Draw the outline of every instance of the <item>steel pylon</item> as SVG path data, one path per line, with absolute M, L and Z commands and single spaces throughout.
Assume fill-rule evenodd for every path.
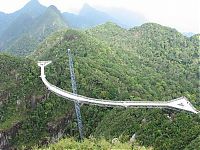
M 72 90 L 74 94 L 77 94 L 77 89 L 74 70 L 73 63 L 73 61 L 70 49 L 67 50 L 67 51 L 69 59 L 69 63 L 70 73 L 71 78 Z M 84 136 L 83 133 L 83 126 L 82 121 L 80 108 L 80 104 L 78 102 L 74 102 L 75 104 L 75 108 L 77 120 L 78 127 L 79 131 L 80 139 L 82 140 Z

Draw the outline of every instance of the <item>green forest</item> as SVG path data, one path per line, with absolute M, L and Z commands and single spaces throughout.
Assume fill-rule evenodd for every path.
M 111 22 L 106 23 L 89 29 L 83 30 L 71 29 L 67 28 L 56 32 L 48 37 L 36 46 L 32 43 L 36 50 L 29 52 L 20 51 L 20 53 L 29 54 L 25 57 L 19 57 L 4 53 L 0 53 L 0 131 L 8 131 L 14 127 L 15 132 L 9 140 L 12 147 L 19 149 L 86 149 L 135 149 L 148 150 L 152 149 L 159 150 L 196 150 L 200 149 L 200 118 L 199 114 L 193 114 L 182 111 L 163 109 L 137 108 L 133 109 L 117 108 L 105 108 L 96 106 L 84 105 L 81 106 L 81 111 L 83 122 L 85 139 L 81 142 L 79 139 L 79 135 L 74 107 L 74 103 L 60 97 L 48 91 L 45 87 L 40 78 L 40 69 L 37 65 L 37 61 L 42 60 L 52 60 L 52 64 L 46 67 L 45 73 L 49 82 L 61 88 L 71 92 L 71 83 L 67 50 L 69 47 L 73 55 L 78 94 L 93 98 L 108 99 L 118 101 L 123 101 L 127 100 L 136 101 L 165 101 L 177 98 L 183 96 L 187 97 L 197 110 L 200 110 L 200 103 L 199 80 L 200 82 L 199 65 L 200 35 L 197 34 L 189 38 L 184 36 L 174 29 L 153 23 L 147 23 L 140 26 L 129 29 L 125 29 Z M 130 144 L 130 139 L 135 133 L 135 141 Z M 119 139 L 115 144 L 111 143 L 114 138 Z M 62 140 L 58 141 L 60 133 Z M 27 38 L 23 38 L 25 43 Z

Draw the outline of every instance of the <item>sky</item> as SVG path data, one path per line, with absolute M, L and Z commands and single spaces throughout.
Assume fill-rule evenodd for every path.
M 40 3 L 46 6 L 55 5 L 62 12 L 69 12 L 78 13 L 82 6 L 86 3 L 99 10 L 103 10 L 113 8 L 122 8 L 142 14 L 149 22 L 153 22 L 157 23 L 174 28 L 181 32 L 187 32 L 200 33 L 200 0 L 39 0 Z M 0 11 L 4 12 L 9 13 L 13 12 L 23 7 L 26 3 L 31 0 L 0 0 Z

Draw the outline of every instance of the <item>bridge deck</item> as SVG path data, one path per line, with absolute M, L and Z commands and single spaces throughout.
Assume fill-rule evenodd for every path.
M 41 61 L 37 63 L 39 64 L 37 65 L 41 67 L 41 76 L 40 76 L 43 82 L 49 90 L 60 96 L 70 100 L 75 101 L 79 103 L 95 105 L 106 107 L 121 107 L 130 108 L 134 107 L 143 108 L 166 108 L 183 110 L 194 113 L 198 113 L 198 112 L 187 99 L 186 97 L 182 97 L 169 101 L 118 101 L 106 100 L 91 98 L 80 95 L 74 94 L 59 88 L 53 85 L 46 80 L 46 77 L 44 71 L 44 67 L 52 62 L 48 61 Z

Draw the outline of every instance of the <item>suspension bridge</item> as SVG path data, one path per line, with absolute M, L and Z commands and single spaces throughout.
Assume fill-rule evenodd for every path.
M 135 108 L 166 108 L 170 109 L 181 110 L 196 114 L 200 112 L 196 110 L 188 100 L 186 97 L 179 97 L 179 98 L 168 101 L 116 101 L 99 99 L 91 98 L 80 95 L 66 91 L 60 88 L 53 85 L 47 81 L 45 73 L 45 66 L 46 66 L 52 62 L 50 61 L 38 61 L 38 66 L 40 66 L 41 70 L 41 74 L 40 76 L 43 82 L 48 89 L 59 96 L 69 100 L 73 101 L 77 104 L 78 103 L 84 104 L 95 105 L 103 107 L 116 107 Z

